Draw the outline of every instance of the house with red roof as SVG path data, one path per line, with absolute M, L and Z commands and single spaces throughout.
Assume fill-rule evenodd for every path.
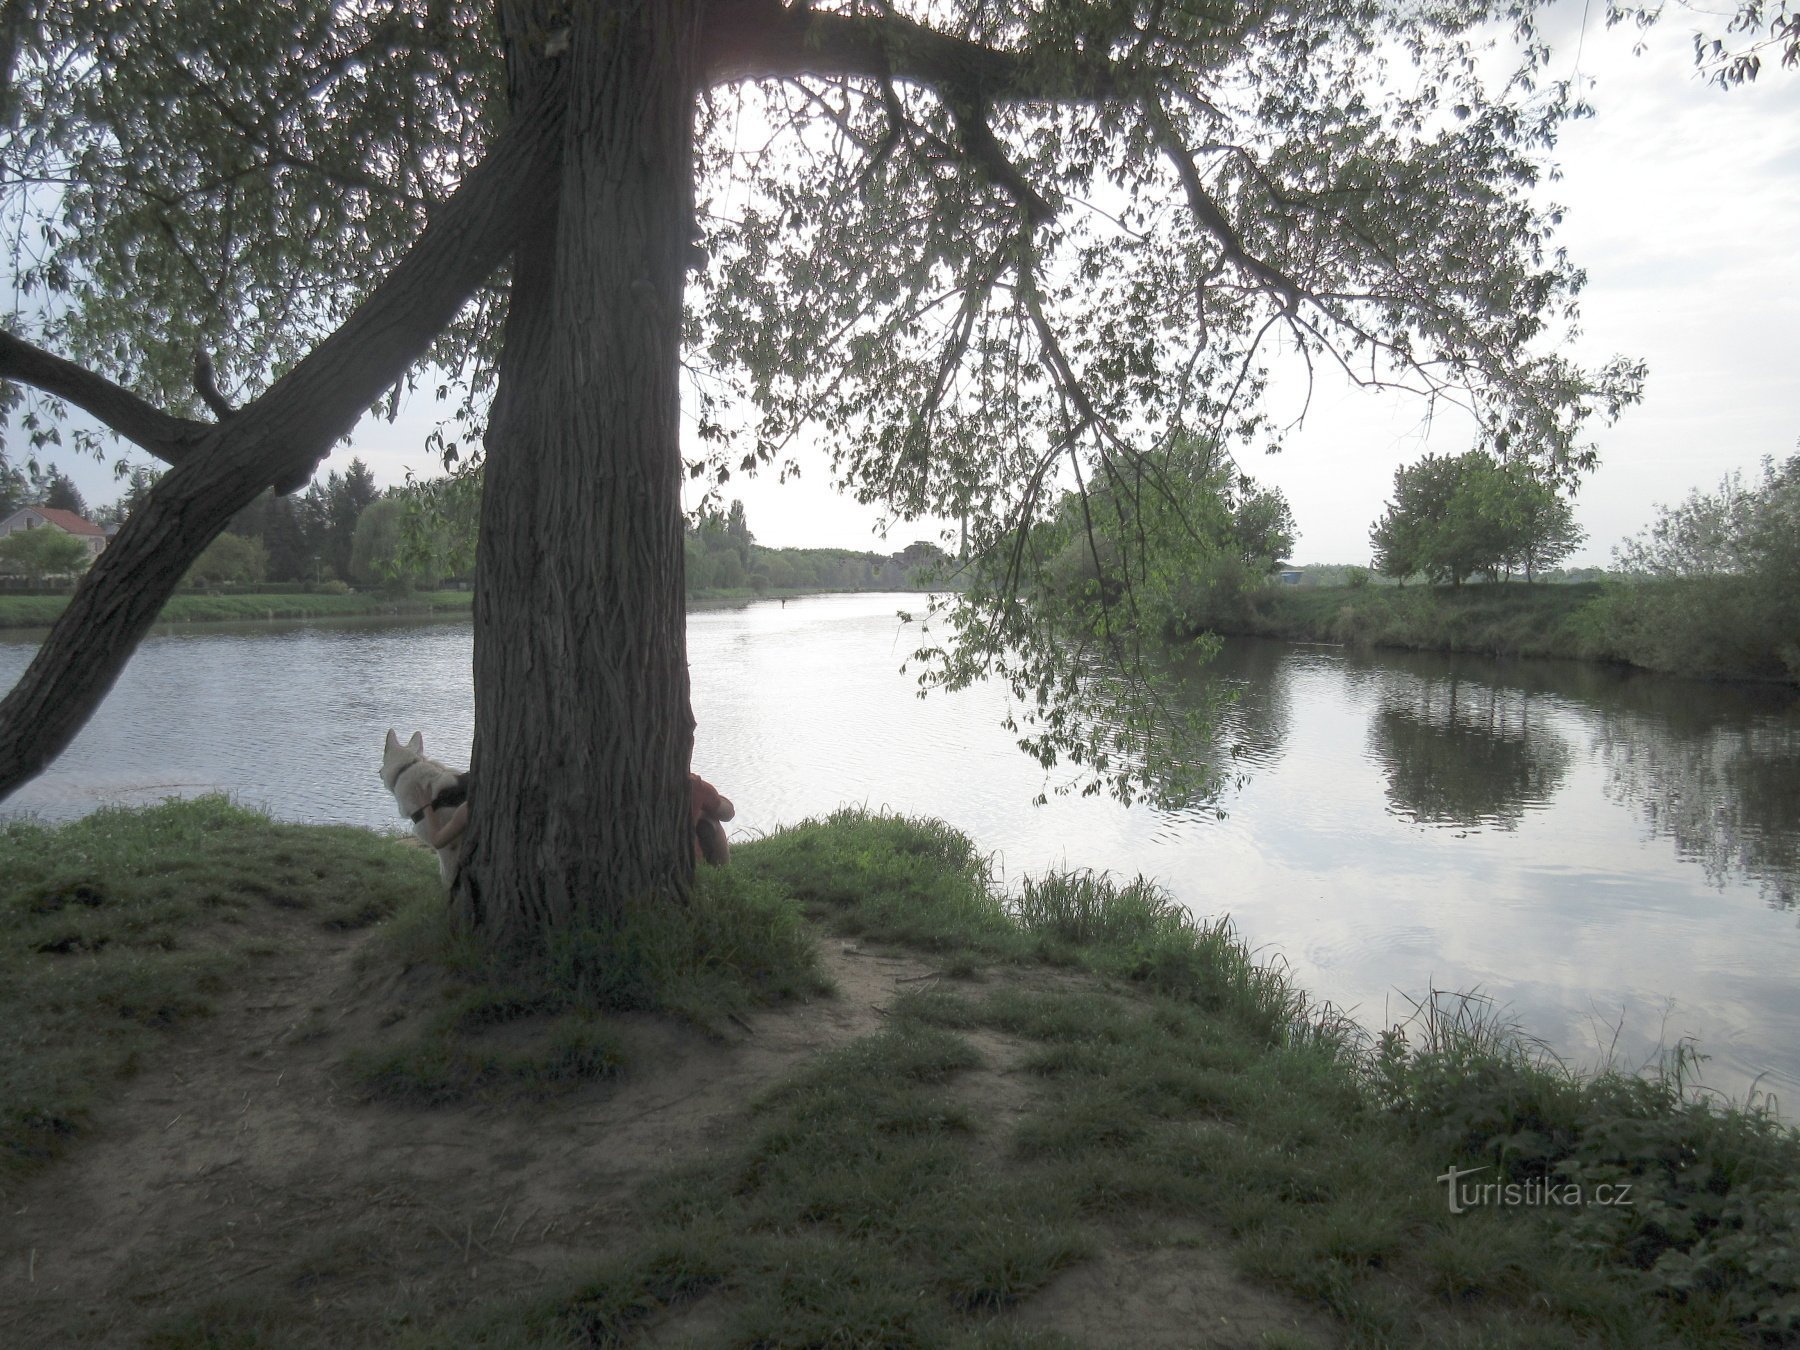
M 39 528 L 54 528 L 83 540 L 93 554 L 98 555 L 106 547 L 108 536 L 102 527 L 68 510 L 38 506 L 27 506 L 0 521 L 0 538 L 19 530 Z

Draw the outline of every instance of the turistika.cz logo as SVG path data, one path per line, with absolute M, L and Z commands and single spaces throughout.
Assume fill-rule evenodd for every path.
M 1461 1179 L 1489 1170 L 1489 1166 L 1468 1169 L 1450 1168 L 1435 1180 L 1446 1185 L 1450 1213 L 1460 1214 L 1479 1207 L 1533 1207 L 1630 1206 L 1632 1186 L 1628 1183 L 1602 1183 L 1589 1188 L 1576 1183 L 1534 1179 L 1523 1182 L 1491 1182 L 1468 1183 Z

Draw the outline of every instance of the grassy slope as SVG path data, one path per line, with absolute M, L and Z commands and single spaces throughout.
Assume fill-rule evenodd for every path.
M 1347 1343 L 1369 1345 L 1707 1345 L 1779 1340 L 1800 1325 L 1800 1141 L 1765 1117 L 1689 1102 L 1667 1082 L 1580 1081 L 1538 1068 L 1508 1040 L 1441 1020 L 1370 1047 L 1310 1006 L 1279 972 L 1255 965 L 1225 925 L 1195 925 L 1151 888 L 1076 874 L 997 896 L 970 841 L 941 825 L 847 813 L 741 847 L 729 872 L 708 876 L 692 911 L 636 913 L 608 952 L 567 947 L 530 980 L 443 932 L 429 856 L 355 830 L 279 826 L 214 800 L 98 815 L 55 831 L 20 823 L 0 829 L 1 1180 L 38 1167 L 80 1135 L 88 1101 L 265 959 L 258 918 L 276 908 L 324 925 L 363 925 L 399 910 L 370 959 L 401 965 L 430 956 L 466 983 L 465 994 L 414 1043 L 352 1057 L 366 1087 L 446 1110 L 474 1096 L 494 1108 L 615 1070 L 608 1009 L 664 1005 L 701 1020 L 817 986 L 800 909 L 828 930 L 931 952 L 944 977 L 895 1003 L 881 1032 L 814 1061 L 751 1105 L 734 1147 L 645 1183 L 628 1247 L 561 1292 L 401 1337 L 408 1345 L 616 1344 L 664 1309 L 707 1300 L 721 1318 L 709 1344 L 1060 1344 L 1056 1336 L 1022 1330 L 1008 1313 L 1104 1241 L 1148 1249 L 1221 1240 L 1236 1270 L 1332 1315 Z M 1435 1177 L 1452 1162 L 1498 1177 L 1631 1181 L 1630 1209 L 1492 1208 L 1452 1217 Z M 466 1055 L 460 1038 L 473 1028 L 551 1011 L 547 1051 L 498 1064 Z M 964 1087 L 981 1068 L 983 1036 L 1019 1045 L 1020 1109 L 999 1115 Z M 226 1343 L 194 1321 L 171 1345 Z

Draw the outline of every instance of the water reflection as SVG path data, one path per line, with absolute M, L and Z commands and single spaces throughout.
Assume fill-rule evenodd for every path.
M 1514 829 L 1527 811 L 1546 807 L 1564 784 L 1573 750 L 1541 706 L 1541 696 L 1492 683 L 1471 681 L 1456 675 L 1427 681 L 1395 671 L 1381 682 L 1378 706 L 1369 724 L 1369 749 L 1385 768 L 1390 806 L 1404 819 L 1436 825 Z
M 1168 750 L 1183 780 L 1214 784 L 1213 792 L 1182 804 L 1165 806 L 1157 811 L 1163 837 L 1172 837 L 1185 821 L 1222 815 L 1225 805 L 1252 776 L 1276 766 L 1285 752 L 1292 712 L 1292 682 L 1281 675 L 1289 653 L 1281 644 L 1248 643 L 1227 645 L 1210 661 L 1185 661 L 1170 668 L 1164 694 L 1181 712 L 1204 712 L 1212 719 L 1212 733 Z
M 1791 719 L 1777 716 L 1727 717 L 1715 711 L 1656 722 L 1636 712 L 1612 710 L 1601 718 L 1594 735 L 1595 750 L 1607 768 L 1606 796 L 1634 811 L 1651 834 L 1672 840 L 1681 859 L 1700 866 L 1711 883 L 1721 889 L 1737 877 L 1751 881 L 1770 905 L 1791 910 L 1800 887 L 1800 735 Z M 1679 735 L 1663 730 L 1679 721 Z

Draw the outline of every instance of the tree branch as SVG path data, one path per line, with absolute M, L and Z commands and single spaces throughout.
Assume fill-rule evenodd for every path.
M 1280 296 L 1288 313 L 1296 312 L 1305 291 L 1295 280 L 1249 253 L 1236 229 L 1207 191 L 1196 164 L 1166 112 L 1153 97 L 1145 96 L 1138 100 L 1159 147 L 1175 168 L 1183 186 L 1191 212 L 1199 224 L 1215 237 L 1226 257 Z
M 1006 50 L 951 36 L 896 15 L 845 15 L 783 5 L 779 0 L 716 0 L 705 25 L 702 69 L 709 84 L 724 84 L 749 79 L 790 79 L 807 76 L 859 76 L 925 86 L 979 107 L 996 102 L 1049 99 L 1090 100 L 1118 94 L 1117 82 L 1108 62 L 1063 50 L 1052 53 Z
M 172 471 L 163 476 L 88 572 L 25 674 L 0 706 L 0 800 L 34 776 L 71 740 L 103 697 L 193 562 L 236 513 L 266 485 L 306 475 L 386 388 L 428 349 L 430 342 L 511 251 L 524 219 L 554 200 L 554 177 L 565 112 L 566 83 L 558 76 L 518 116 L 442 207 L 406 255 L 339 329 L 258 399 L 210 429 Z M 91 375 L 81 387 L 93 394 Z
M 0 332 L 0 377 L 34 386 L 83 410 L 112 430 L 170 465 L 180 463 L 211 429 L 207 424 L 168 414 L 127 390 L 73 362 L 57 356 L 10 333 Z

